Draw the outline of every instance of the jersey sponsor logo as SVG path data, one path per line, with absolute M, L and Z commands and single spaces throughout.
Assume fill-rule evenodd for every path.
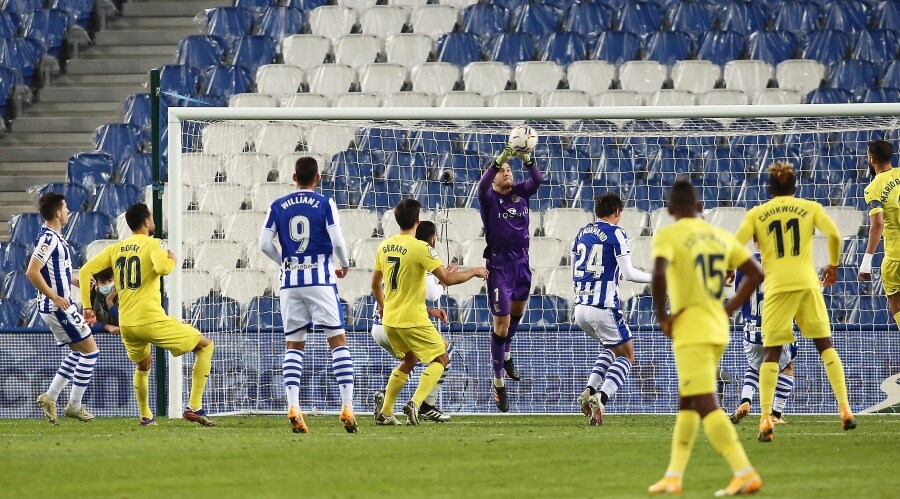
M 528 215 L 529 211 L 527 207 L 520 212 L 514 207 L 511 207 L 498 214 L 499 217 L 504 219 L 515 218 L 523 218 Z
M 305 263 L 300 263 L 284 262 L 284 270 L 307 270 L 314 269 L 319 267 L 319 262 Z

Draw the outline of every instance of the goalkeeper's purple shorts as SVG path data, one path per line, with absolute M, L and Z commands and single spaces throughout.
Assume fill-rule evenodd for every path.
M 492 265 L 488 263 L 487 268 L 489 273 L 487 281 L 489 301 L 492 315 L 501 317 L 510 315 L 510 301 L 526 301 L 530 293 L 532 276 L 528 259 L 518 261 Z

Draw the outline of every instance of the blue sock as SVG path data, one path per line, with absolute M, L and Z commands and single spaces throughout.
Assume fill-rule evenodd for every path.
M 303 370 L 302 363 L 303 365 L 304 352 L 301 350 L 291 349 L 287 349 L 285 353 L 282 369 L 283 377 L 283 382 L 288 405 L 299 407 L 299 402 L 300 380 Z
M 615 355 L 609 350 L 604 348 L 598 355 L 589 377 L 587 384 L 587 386 L 595 390 L 599 390 L 600 386 L 603 382 L 604 377 L 605 377 L 610 366 L 615 361 Z
M 622 385 L 624 385 L 631 367 L 631 363 L 626 357 L 617 357 L 607 372 L 601 390 L 601 402 L 605 404 L 616 392 Z
M 352 410 L 353 406 L 353 398 L 354 376 L 353 362 L 350 350 L 347 346 L 341 346 L 332 350 L 332 367 L 334 375 L 339 387 L 342 405 L 348 407 Z

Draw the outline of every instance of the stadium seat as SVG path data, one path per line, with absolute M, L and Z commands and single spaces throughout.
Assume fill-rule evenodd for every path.
M 560 82 L 563 78 L 563 68 L 555 63 L 546 61 L 540 62 L 535 62 L 523 62 L 516 65 L 515 72 L 516 85 L 518 90 L 532 92 L 538 94 L 542 94 L 558 88 Z
M 338 127 L 330 125 L 315 125 L 306 134 L 307 151 L 311 154 L 315 154 L 332 155 L 348 148 L 350 143 L 354 138 L 355 131 L 353 127 Z
M 256 27 L 255 33 L 259 35 L 264 35 L 270 37 L 279 46 L 284 39 L 292 35 L 300 33 L 304 24 L 304 17 L 300 10 L 289 7 L 271 7 L 263 11 Z
M 888 88 L 900 88 L 900 63 L 894 61 L 885 66 L 879 78 L 879 85 L 877 86 Z
M 333 107 L 340 108 L 372 108 L 381 106 L 381 99 L 378 94 L 368 93 L 353 92 L 336 97 L 333 103 Z
M 148 93 L 136 93 L 128 96 L 123 102 L 124 117 L 125 123 L 133 125 L 143 129 L 149 128 L 151 124 L 150 97 Z
M 592 55 L 592 59 L 606 61 L 618 65 L 638 59 L 643 47 L 642 39 L 637 35 L 631 32 L 615 31 L 607 31 L 600 34 Z
M 542 95 L 540 103 L 541 107 L 589 107 L 591 104 L 591 97 L 587 94 L 578 90 L 554 90 Z
M 835 221 L 840 231 L 842 238 L 852 237 L 857 236 L 862 226 L 865 214 L 853 206 L 826 206 L 825 213 Z
M 350 33 L 357 22 L 357 13 L 353 10 L 338 6 L 326 5 L 314 9 L 309 15 L 310 34 L 322 36 L 333 41 L 340 37 Z
M 245 256 L 244 251 L 240 244 L 235 242 L 219 240 L 206 240 L 198 243 L 194 250 L 194 269 L 208 272 L 212 275 L 220 274 L 225 271 L 241 267 Z
M 221 296 L 210 295 L 199 298 L 191 303 L 188 315 L 188 320 L 191 325 L 203 332 L 235 332 L 239 330 L 241 313 L 240 305 L 233 299 Z
M 671 76 L 674 89 L 686 91 L 697 94 L 705 92 L 713 89 L 717 83 L 721 76 L 721 68 L 709 61 L 679 61 L 672 66 Z
M 436 40 L 446 33 L 453 31 L 458 19 L 457 11 L 453 6 L 445 5 L 424 5 L 415 9 L 410 16 L 410 24 L 414 33 L 427 35 L 434 40 Z
M 176 55 L 176 63 L 179 64 L 201 68 L 222 63 L 226 53 L 226 44 L 224 40 L 218 36 L 208 35 L 190 35 L 180 40 Z
M 753 33 L 748 37 L 747 48 L 747 54 L 749 59 L 760 60 L 776 66 L 786 60 L 793 58 L 798 50 L 799 45 L 794 33 L 797 31 L 787 30 L 782 31 L 768 30 L 764 30 Z
M 363 194 L 361 206 L 369 209 L 373 209 L 377 212 L 382 213 L 387 210 L 398 204 L 401 198 L 401 193 L 402 185 L 400 181 L 396 180 L 383 180 L 377 179 L 370 182 Z
M 273 39 L 264 35 L 252 35 L 239 38 L 235 40 L 231 54 L 231 60 L 232 64 L 245 68 L 251 77 L 260 66 L 273 63 L 277 57 L 276 49 L 276 45 Z M 209 73 L 208 67 L 203 73 Z
M 258 128 L 255 140 L 256 148 L 256 152 L 266 154 L 272 157 L 277 157 L 281 155 L 294 152 L 297 148 L 298 143 L 303 142 L 303 131 L 300 123 L 267 123 Z
M 736 233 L 742 222 L 746 214 L 747 210 L 741 207 L 717 207 L 704 211 L 704 218 L 710 223 L 716 226 L 724 229 L 730 233 Z
M 28 38 L 14 38 L 12 39 L 0 39 L 0 66 L 15 68 L 22 78 L 22 84 L 29 86 L 33 86 L 33 76 L 38 64 L 40 57 L 44 54 L 44 49 L 38 41 Z
M 182 298 L 184 303 L 191 303 L 200 298 L 209 295 L 212 290 L 216 289 L 215 280 L 208 272 L 191 269 L 184 269 L 182 277 Z
M 897 31 L 900 27 L 900 3 L 895 0 L 881 2 L 874 6 L 872 10 L 872 22 L 874 26 L 881 29 L 885 29 Z
M 453 7 L 457 9 L 462 9 L 471 5 L 478 3 L 478 0 L 438 0 L 438 3 L 442 5 L 448 5 Z
M 732 61 L 725 65 L 723 74 L 726 88 L 733 90 L 738 90 L 750 94 L 767 88 L 770 84 L 774 75 L 773 67 L 764 61 L 740 60 L 742 61 Z
M 112 219 L 123 213 L 132 205 L 142 200 L 136 187 L 124 184 L 105 184 L 98 188 L 93 209 L 94 211 L 107 214 Z
M 240 209 L 246 195 L 246 189 L 240 185 L 228 183 L 213 183 L 208 185 L 198 193 L 198 210 L 203 211 L 210 212 L 220 217 L 234 212 Z
M 586 40 L 581 34 L 570 32 L 557 32 L 549 35 L 544 45 L 541 56 L 541 60 L 554 62 L 562 66 L 567 66 L 576 61 L 580 61 L 586 58 L 588 45 Z
M 260 296 L 277 294 L 279 286 L 277 280 L 272 278 L 262 271 L 247 269 L 238 269 L 226 271 L 221 275 L 221 289 L 223 296 L 230 298 L 241 304 L 248 304 L 253 297 Z
M 0 14 L 0 38 L 5 39 L 11 39 L 17 37 L 19 32 L 19 22 L 20 20 L 18 16 L 10 12 L 2 11 Z
M 427 62 L 431 54 L 433 47 L 433 40 L 426 35 L 407 33 L 403 33 L 388 37 L 385 42 L 385 51 L 387 62 L 392 63 L 399 64 L 409 69 L 420 64 Z
M 225 182 L 223 166 L 220 161 L 216 156 L 200 153 L 184 153 L 181 158 L 182 162 L 183 174 L 182 182 L 186 186 L 193 189 L 198 189 L 206 185 L 216 182 Z
M 271 108 L 278 107 L 279 101 L 277 98 L 271 95 L 250 93 L 232 95 L 229 100 L 229 107 L 267 107 Z
M 846 90 L 831 88 L 817 88 L 807 94 L 805 99 L 805 103 L 812 104 L 825 104 L 848 103 L 852 102 L 852 94 Z
M 859 32 L 851 52 L 852 58 L 861 61 L 869 61 L 875 63 L 887 63 L 894 60 L 898 52 L 898 40 L 896 32 L 882 29 L 872 29 Z
M 812 31 L 818 27 L 821 14 L 821 6 L 815 2 L 799 1 L 788 1 L 786 2 L 779 2 L 775 7 L 773 14 L 774 27 L 778 30 L 794 33 L 804 33 Z
M 488 296 L 485 294 L 479 294 L 465 298 L 461 306 L 460 320 L 465 324 L 477 326 L 493 327 L 493 317 L 490 311 Z
M 392 108 L 409 107 L 432 107 L 434 104 L 434 97 L 424 92 L 400 92 L 386 96 L 384 106 Z
M 794 90 L 799 92 L 805 94 L 820 86 L 822 81 L 825 76 L 825 67 L 822 63 L 812 60 L 788 60 L 778 64 L 776 68 L 776 78 L 780 88 Z
M 309 93 L 303 93 L 299 94 L 295 94 L 284 97 L 280 107 L 318 108 L 323 107 L 329 107 L 329 100 L 327 96 L 321 94 Z
M 628 90 L 609 90 L 597 94 L 594 98 L 593 103 L 595 107 L 635 106 L 639 106 L 643 105 L 643 97 L 640 93 Z
M 287 37 L 282 42 L 282 46 L 281 51 L 285 65 L 289 65 L 298 67 L 304 71 L 308 70 L 323 63 L 329 55 L 331 48 L 331 43 L 330 39 L 320 35 L 299 34 Z
M 831 66 L 828 76 L 829 84 L 830 88 L 837 88 L 846 90 L 854 94 L 860 94 L 870 88 L 874 88 L 878 76 L 879 70 L 878 66 L 872 62 L 860 60 L 843 60 Z
M 825 29 L 811 32 L 807 35 L 805 47 L 803 51 L 803 58 L 815 60 L 827 65 L 835 64 L 846 57 L 850 48 L 851 38 L 846 32 Z
M 569 250 L 563 240 L 549 237 L 531 239 L 529 252 L 531 268 L 540 269 L 554 268 L 563 264 L 568 260 Z
M 87 210 L 88 203 L 92 199 L 92 195 L 90 191 L 80 183 L 74 182 L 54 182 L 46 184 L 38 189 L 38 194 L 43 195 L 49 192 L 55 192 L 65 196 L 68 209 L 72 212 Z
M 575 61 L 568 66 L 567 71 L 567 79 L 570 89 L 584 92 L 592 96 L 609 89 L 616 76 L 616 68 L 611 64 L 604 61 Z
M 684 32 L 694 35 L 700 35 L 712 31 L 714 21 L 713 10 L 710 5 L 704 2 L 685 2 L 681 3 L 675 3 L 669 7 L 666 16 L 666 23 L 672 30 Z
M 552 238 L 558 238 L 564 241 L 568 241 L 583 227 L 594 220 L 593 216 L 590 212 L 577 208 L 552 208 L 545 213 L 543 221 L 545 237 Z
M 667 65 L 671 65 L 678 61 L 689 59 L 693 52 L 693 43 L 691 37 L 687 33 L 670 31 L 660 31 L 648 35 L 646 43 L 646 51 L 643 58 L 649 61 L 655 61 Z
M 489 98 L 489 106 L 494 107 L 537 107 L 539 98 L 535 93 L 523 91 L 502 91 Z
M 66 41 L 67 34 L 71 23 L 68 13 L 57 9 L 41 9 L 21 15 L 20 26 L 22 36 L 37 41 L 48 55 L 59 58 L 60 54 L 60 48 Z
M 745 40 L 744 36 L 738 33 L 726 31 L 714 31 L 703 34 L 699 40 L 696 58 L 702 60 L 707 60 L 719 65 L 725 64 L 740 58 L 744 52 L 745 46 Z
M 201 90 L 203 94 L 216 97 L 227 101 L 232 95 L 248 92 L 253 83 L 253 74 L 257 68 L 251 68 L 235 65 L 214 65 L 206 68 L 201 72 Z
M 62 10 L 67 13 L 72 21 L 73 25 L 76 24 L 85 30 L 89 30 L 95 8 L 95 4 L 94 0 L 54 0 L 49 3 L 50 8 Z
M 359 79 L 361 91 L 380 95 L 384 95 L 401 91 L 408 78 L 408 73 L 405 67 L 399 64 L 385 63 L 376 63 L 361 68 L 359 72 Z M 419 87 L 414 90 L 421 90 Z
M 868 24 L 868 19 L 866 13 L 869 8 L 861 2 L 854 0 L 845 0 L 841 1 L 831 1 L 825 5 L 823 15 L 823 26 L 827 29 L 832 29 L 845 32 L 857 32 L 865 29 Z
M 350 250 L 351 266 L 360 269 L 373 269 L 377 254 L 377 249 L 384 239 L 378 238 L 358 239 L 350 244 Z M 385 229 L 386 234 L 392 235 L 395 233 Z
M 78 212 L 70 215 L 70 220 L 67 226 L 65 235 L 68 241 L 72 242 L 85 246 L 98 239 L 110 239 L 115 236 L 115 228 L 111 219 L 108 215 L 98 212 Z
M 360 10 L 371 8 L 377 4 L 376 0 L 337 0 L 337 4 L 341 6 L 346 8 L 350 8 Z
M 436 103 L 438 107 L 485 107 L 485 97 L 477 92 L 456 91 L 454 92 L 449 92 L 438 98 Z
M 266 296 L 252 297 L 246 306 L 242 320 L 245 329 L 251 332 L 258 330 L 280 330 L 284 327 L 280 309 L 280 302 L 278 298 Z
M 534 60 L 537 50 L 536 44 L 533 35 L 526 33 L 501 33 L 494 36 L 487 44 L 488 50 L 486 51 L 490 56 L 490 60 L 510 66 L 514 66 L 519 63 Z
M 340 221 L 343 233 L 347 241 L 354 241 L 362 239 L 372 238 L 378 226 L 379 220 L 377 215 L 372 211 L 364 209 L 341 209 L 338 216 Z
M 458 67 L 452 64 L 444 62 L 436 62 L 434 63 L 425 63 L 413 68 L 410 77 L 413 91 L 421 92 L 433 97 L 452 91 L 460 80 L 460 71 Z
M 529 33 L 535 36 L 545 36 L 555 32 L 562 21 L 562 11 L 554 6 L 546 4 L 527 3 L 518 7 L 512 12 L 510 25 L 511 31 Z
M 338 38 L 334 43 L 333 51 L 336 63 L 350 66 L 357 70 L 367 65 L 375 63 L 382 50 L 382 41 L 378 38 L 372 35 L 350 34 Z
M 246 150 L 252 138 L 253 128 L 244 126 L 236 126 L 232 123 L 223 123 L 213 123 L 205 127 L 201 132 L 201 142 L 203 151 L 210 154 L 233 154 L 242 152 Z
M 895 103 L 900 102 L 900 89 L 896 88 L 876 88 L 867 90 L 865 93 L 855 99 L 857 102 L 868 103 Z
M 566 31 L 576 32 L 588 37 L 594 37 L 609 30 L 614 16 L 613 10 L 608 6 L 599 2 L 589 3 L 585 3 L 578 2 L 570 5 L 567 9 L 563 26 Z
M 116 165 L 120 165 L 131 155 L 140 152 L 143 146 L 144 138 L 142 130 L 135 126 L 122 123 L 113 123 L 99 126 L 93 133 L 93 140 L 98 151 L 104 152 L 108 153 Z M 72 158 L 78 157 L 87 160 L 82 154 L 91 154 L 89 153 L 80 153 Z
M 211 213 L 196 211 L 187 211 L 182 214 L 183 225 L 185 229 L 184 234 L 184 245 L 191 247 L 201 242 L 214 239 L 221 239 L 222 231 L 220 227 L 220 217 Z
M 661 89 L 667 78 L 667 71 L 664 65 L 655 61 L 631 61 L 623 64 L 619 70 L 619 79 L 622 89 L 633 91 L 644 94 L 648 94 Z
M 238 7 L 217 7 L 206 11 L 206 20 L 207 24 L 206 31 L 207 34 L 217 36 L 229 42 L 233 40 L 250 34 L 251 29 L 253 25 L 253 14 L 248 10 Z
M 299 92 L 305 79 L 305 75 L 302 69 L 296 66 L 285 64 L 270 64 L 259 67 L 256 72 L 256 91 L 262 94 L 278 95 L 291 94 Z
M 160 67 L 160 90 L 178 93 L 184 95 L 194 95 L 199 91 L 200 81 L 200 69 L 191 66 L 171 64 Z
M 628 301 L 626 307 L 628 311 L 628 317 L 627 321 L 629 325 L 639 326 L 652 325 L 656 323 L 656 316 L 653 308 L 652 297 L 647 295 L 632 296 Z
M 93 192 L 99 185 L 109 182 L 115 169 L 116 164 L 112 155 L 106 152 L 98 151 L 77 153 L 69 158 L 67 169 L 67 181 L 81 185 Z
M 556 297 L 539 295 L 533 295 L 529 297 L 524 316 L 520 322 L 524 325 L 547 326 L 554 326 L 567 323 L 567 305 L 563 304 L 565 308 L 560 309 Z
M 482 56 L 482 52 L 481 45 L 475 35 L 468 33 L 455 32 L 443 34 L 438 40 L 436 53 L 438 61 L 450 63 L 463 67 L 473 62 L 481 60 Z
M 884 299 L 879 296 L 860 296 L 856 306 L 852 310 L 848 319 L 848 323 L 856 324 L 888 325 L 892 326 L 895 323 L 888 310 Z
M 19 301 L 8 299 L 0 299 L 0 328 L 14 328 L 18 326 L 22 316 L 22 308 Z
M 440 171 L 450 170 L 453 174 L 453 178 L 458 182 L 473 183 L 479 180 L 486 160 L 477 154 L 468 153 L 456 153 L 448 151 L 440 155 L 436 162 Z M 437 137 L 431 140 L 438 139 L 444 141 L 456 140 L 451 137 Z
M 461 13 L 461 31 L 473 34 L 479 37 L 484 37 L 501 32 L 506 31 L 510 19 L 509 12 L 506 8 L 498 5 L 481 3 L 465 7 Z
M 722 30 L 733 31 L 744 35 L 748 35 L 765 27 L 767 20 L 767 14 L 764 3 L 760 2 L 754 2 L 732 1 L 724 5 L 717 16 Z
M 695 105 L 695 97 L 691 92 L 680 90 L 658 90 L 648 96 L 647 105 L 656 106 L 691 106 Z
M 467 90 L 479 93 L 483 96 L 490 96 L 506 89 L 512 79 L 512 73 L 509 67 L 502 63 L 496 62 L 474 62 L 465 67 L 463 74 L 463 81 Z
M 19 270 L 24 272 L 32 255 L 28 250 L 28 245 L 32 244 L 36 241 L 37 230 L 31 236 L 28 244 L 24 244 L 15 242 L 0 243 L 0 273 L 6 273 Z
M 371 270 L 355 268 L 351 267 L 346 275 L 343 279 L 339 279 L 337 285 L 340 297 L 351 303 L 355 304 L 359 297 L 364 296 L 369 296 L 371 292 L 372 272 Z M 357 312 L 358 308 L 354 306 L 354 317 L 359 318 L 360 316 Z
M 24 271 L 14 271 L 7 274 L 3 280 L 3 299 L 21 302 L 26 302 L 34 299 L 39 295 L 35 287 L 28 281 Z
M 308 75 L 309 89 L 310 93 L 319 94 L 330 98 L 348 92 L 357 80 L 357 72 L 350 66 L 338 64 L 323 64 L 312 69 Z
M 657 4 L 650 2 L 629 2 L 624 5 L 619 12 L 617 29 L 619 30 L 642 35 L 654 32 L 661 28 L 664 13 L 661 7 Z
M 234 3 L 236 7 L 240 7 L 251 11 L 258 19 L 267 8 L 276 7 L 276 0 L 235 0 Z

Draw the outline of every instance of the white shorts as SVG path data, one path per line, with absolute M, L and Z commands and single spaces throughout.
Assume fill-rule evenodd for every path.
M 625 322 L 621 310 L 613 308 L 599 308 L 587 305 L 576 305 L 574 313 L 575 322 L 586 333 L 600 342 L 607 348 L 624 344 L 632 339 L 630 330 Z
M 343 311 L 338 297 L 336 285 L 320 285 L 291 288 L 283 288 L 280 292 L 280 303 L 286 341 L 297 342 L 305 342 L 309 330 L 314 326 L 322 328 L 328 338 L 345 334 L 345 325 Z
M 758 371 L 765 359 L 765 348 L 762 344 L 752 343 L 745 340 L 743 342 L 744 350 L 749 366 Z M 782 354 L 779 360 L 779 371 L 783 370 L 796 356 L 797 348 L 795 343 L 791 343 L 783 346 Z
M 82 316 L 74 305 L 70 305 L 70 307 L 64 311 L 57 310 L 49 313 L 41 312 L 42 318 L 56 338 L 58 346 L 77 343 L 91 336 L 91 328 L 87 324 Z
M 400 358 L 394 350 L 382 324 L 377 323 L 372 326 L 371 335 L 378 346 L 385 350 L 391 356 L 399 359 Z

